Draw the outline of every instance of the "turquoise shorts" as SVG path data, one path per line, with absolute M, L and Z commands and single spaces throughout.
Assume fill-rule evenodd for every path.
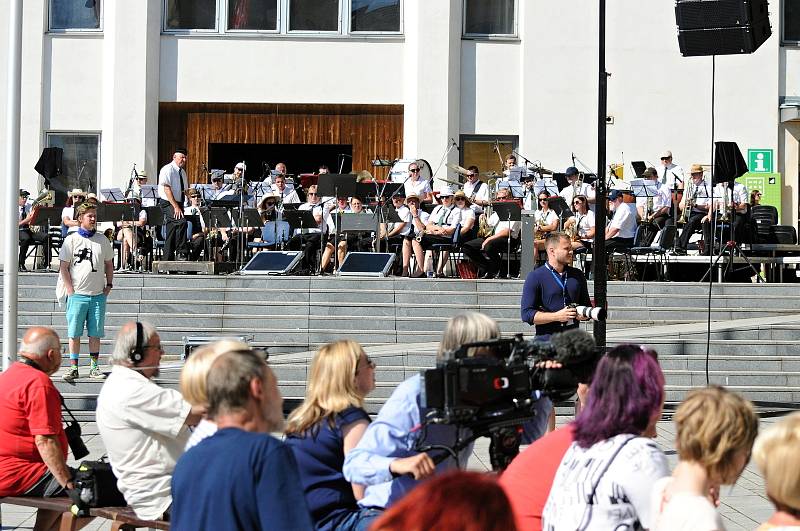
M 68 338 L 78 338 L 83 335 L 84 327 L 87 331 L 89 337 L 96 337 L 100 338 L 104 337 L 104 325 L 107 295 L 102 294 L 91 296 L 75 294 L 67 298 L 66 307 L 67 332 Z

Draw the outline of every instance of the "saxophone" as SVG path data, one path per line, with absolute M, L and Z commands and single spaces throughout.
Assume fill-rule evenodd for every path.
M 491 203 L 484 208 L 484 212 L 479 216 L 479 226 L 477 236 L 481 238 L 486 238 L 492 235 L 494 231 L 492 227 L 489 225 L 488 220 L 491 216 L 493 212 L 491 205 Z
M 544 225 L 544 218 L 540 217 L 536 224 L 534 236 L 534 240 L 539 240 L 544 239 L 545 234 L 543 229 Z
M 646 209 L 645 214 L 645 218 L 642 220 L 646 223 L 649 223 L 652 218 L 654 205 L 652 196 L 648 196 L 647 199 Z

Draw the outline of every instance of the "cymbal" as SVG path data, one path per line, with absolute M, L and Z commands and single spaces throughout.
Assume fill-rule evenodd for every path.
M 494 171 L 487 171 L 489 172 L 484 172 L 480 173 L 481 176 L 494 178 L 501 177 L 499 176 L 501 175 Z
M 536 172 L 543 174 L 549 174 L 551 175 L 556 172 L 543 167 L 536 167 L 530 169 Z
M 458 173 L 463 175 L 467 175 L 469 173 L 468 170 L 456 164 L 448 163 L 446 163 L 446 166 L 452 170 Z
M 440 180 L 453 185 L 462 186 L 462 183 L 452 180 L 444 178 L 438 177 L 437 180 Z

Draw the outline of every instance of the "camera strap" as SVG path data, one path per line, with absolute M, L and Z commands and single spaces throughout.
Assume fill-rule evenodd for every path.
M 18 359 L 19 362 L 31 367 L 37 370 L 44 372 L 42 368 L 34 361 L 30 359 L 23 356 Z M 66 412 L 69 416 L 73 422 L 78 423 L 78 422 L 71 410 L 67 406 L 61 393 L 57 390 L 62 407 Z

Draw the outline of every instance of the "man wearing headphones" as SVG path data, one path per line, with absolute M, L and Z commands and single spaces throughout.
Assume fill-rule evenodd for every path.
M 160 387 L 151 379 L 159 375 L 159 366 L 163 351 L 159 335 L 150 323 L 130 322 L 123 326 L 118 334 L 111 360 L 113 367 L 110 375 L 102 387 L 97 400 L 96 422 L 121 492 L 138 517 L 145 520 L 168 519 L 172 500 L 170 493 L 171 476 L 177 460 L 181 456 L 189 436 L 188 427 L 196 425 L 205 413 L 203 408 L 193 407 L 175 390 Z

